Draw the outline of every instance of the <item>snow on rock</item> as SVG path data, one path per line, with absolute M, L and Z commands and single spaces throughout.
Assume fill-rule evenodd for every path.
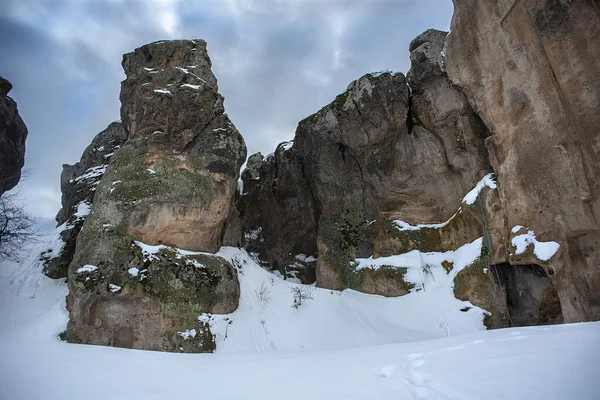
M 112 293 L 116 293 L 120 291 L 122 288 L 123 287 L 113 284 L 109 284 L 109 289 Z
M 84 174 L 72 180 L 71 183 L 78 183 L 83 180 L 89 180 L 94 179 L 100 177 L 105 173 L 107 166 L 108 165 L 102 164 L 104 165 L 100 165 L 92 167 L 87 169 Z M 99 183 L 99 178 L 98 181 L 96 184 Z
M 446 221 L 442 223 L 434 224 L 424 224 L 412 225 L 406 222 L 399 220 L 395 220 L 394 223 L 400 231 L 413 230 L 419 230 L 425 228 L 440 229 L 448 225 L 452 219 L 456 216 L 456 212 L 451 218 Z
M 514 236 L 511 240 L 511 244 L 515 247 L 514 255 L 518 255 L 524 253 L 530 245 L 532 245 L 534 254 L 539 260 L 546 261 L 550 260 L 556 253 L 560 247 L 558 243 L 553 241 L 541 242 L 537 240 L 534 231 L 528 230 L 524 227 L 519 225 L 514 226 L 511 231 L 514 235 L 515 234 L 522 230 L 526 230 L 528 232 Z
M 154 89 L 156 90 L 152 90 L 156 93 L 171 95 L 173 94 L 168 90 L 166 89 Z
M 134 245 L 139 247 L 141 249 L 144 261 L 158 260 L 157 254 L 162 250 L 170 250 L 176 253 L 175 255 L 176 259 L 182 260 L 188 265 L 192 265 L 198 268 L 204 268 L 205 266 L 196 260 L 187 258 L 187 256 L 199 255 L 203 254 L 208 255 L 213 255 L 208 253 L 190 251 L 172 247 L 164 245 L 149 245 L 139 241 L 134 241 Z
M 469 193 L 463 198 L 462 202 L 468 205 L 472 205 L 475 201 L 484 187 L 488 187 L 492 189 L 496 189 L 496 183 L 493 178 L 493 172 L 483 177 Z M 458 211 L 446 221 L 442 223 L 432 224 L 422 224 L 412 225 L 404 221 L 397 220 L 393 221 L 400 231 L 413 230 L 419 230 L 424 228 L 439 229 L 443 228 L 449 224 L 458 213 Z
M 376 258 L 356 258 L 356 270 L 367 268 L 376 270 L 383 266 L 390 267 L 402 267 L 408 269 L 407 277 L 412 277 L 411 283 L 418 283 L 416 280 L 420 279 L 420 273 L 416 275 L 411 272 L 414 270 L 422 270 L 425 266 L 434 267 L 439 267 L 443 272 L 442 262 L 446 261 L 454 263 L 452 272 L 449 276 L 453 277 L 464 268 L 470 265 L 480 257 L 482 245 L 482 237 L 473 242 L 465 245 L 454 251 L 440 252 L 422 252 L 415 250 L 402 254 Z
M 78 219 L 82 219 L 86 218 L 89 214 L 91 210 L 91 204 L 87 202 L 82 202 L 78 204 L 76 213 L 73 215 Z
M 308 256 L 304 254 L 299 254 L 295 256 L 296 259 L 302 262 L 314 262 L 318 260 L 316 258 L 312 256 Z
M 78 273 L 90 273 L 96 271 L 98 268 L 96 266 L 90 265 L 84 265 L 76 270 L 75 272 Z
M 140 272 L 141 271 L 137 268 L 133 267 L 131 268 L 129 268 L 128 271 L 129 274 L 134 277 L 138 277 Z
M 379 77 L 384 74 L 389 74 L 393 76 L 394 76 L 400 73 L 400 72 L 393 71 L 389 70 L 382 70 L 380 71 L 374 72 L 367 74 L 370 75 L 370 76 L 375 78 Z
M 292 140 L 284 142 L 283 141 L 280 145 L 283 149 L 284 151 L 286 151 L 292 148 L 294 143 L 294 141 Z
M 194 329 L 188 329 L 182 332 L 177 332 L 179 333 L 177 334 L 185 340 L 187 340 L 191 338 L 195 338 L 197 334 L 197 331 Z
M 472 205 L 476 200 L 479 194 L 484 187 L 488 187 L 492 189 L 496 189 L 496 183 L 493 177 L 493 173 L 489 173 L 483 177 L 469 193 L 464 197 L 463 202 L 468 205 Z
M 184 84 L 182 84 L 181 87 L 184 87 L 196 90 L 198 90 L 202 87 L 200 85 Z

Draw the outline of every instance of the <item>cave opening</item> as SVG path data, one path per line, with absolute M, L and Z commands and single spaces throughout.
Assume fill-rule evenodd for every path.
M 495 281 L 500 287 L 504 295 L 509 316 L 509 326 L 529 326 L 534 325 L 557 324 L 563 322 L 563 316 L 558 294 L 551 280 L 541 266 L 535 264 L 519 265 L 513 265 L 509 263 L 491 264 L 492 273 Z

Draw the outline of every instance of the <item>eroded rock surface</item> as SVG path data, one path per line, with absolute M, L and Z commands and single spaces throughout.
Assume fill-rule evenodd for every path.
M 128 146 L 116 155 L 115 166 L 111 170 L 111 179 L 123 181 L 114 187 L 112 197 L 123 203 L 128 203 L 127 227 L 132 235 L 147 243 L 162 243 L 192 250 L 215 252 L 220 246 L 224 222 L 229 214 L 232 199 L 236 190 L 239 170 L 246 157 L 246 148 L 242 137 L 224 113 L 223 98 L 217 91 L 217 81 L 210 69 L 211 64 L 206 51 L 206 43 L 200 40 L 158 42 L 144 46 L 124 56 L 123 65 L 127 78 L 122 84 L 121 98 L 122 104 L 121 117 L 129 138 Z
M 490 169 L 484 144 L 488 132 L 460 91 L 451 84 L 446 74 L 442 55 L 446 33 L 430 30 L 419 36 L 410 46 L 412 66 L 407 79 L 403 74 L 386 72 L 366 75 L 353 82 L 331 103 L 299 123 L 293 143 L 282 143 L 273 156 L 261 161 L 260 157 L 251 160 L 244 174 L 245 209 L 253 215 L 245 220 L 246 246 L 273 267 L 291 263 L 295 253 L 318 254 L 316 277 L 318 286 L 335 289 L 351 288 L 384 295 L 405 294 L 400 274 L 367 272 L 355 273 L 350 262 L 357 257 L 381 256 L 414 249 L 442 251 L 455 248 L 482 236 L 482 224 L 476 214 L 466 209 L 447 230 L 400 231 L 393 220 L 401 220 L 411 224 L 445 222 L 457 212 L 463 197 Z
M 113 155 L 125 143 L 127 136 L 121 124 L 117 122 L 113 122 L 103 131 L 94 137 L 92 143 L 85 149 L 79 162 L 72 165 L 64 164 L 61 176 L 62 206 L 56 217 L 58 229 L 61 229 L 60 238 L 63 243 L 59 253 L 47 252 L 41 253 L 44 264 L 44 273 L 49 277 L 55 279 L 68 277 L 68 267 L 74 255 L 77 237 L 91 209 L 96 189 Z
M 143 46 L 124 56 L 123 63 L 127 78 L 122 84 L 121 94 L 123 127 L 128 139 L 114 154 L 96 190 L 91 212 L 77 238 L 76 250 L 69 268 L 69 299 L 70 322 L 65 336 L 74 342 L 170 351 L 211 351 L 215 348 L 209 328 L 196 319 L 202 312 L 229 313 L 238 307 L 239 285 L 234 267 L 222 258 L 208 254 L 182 253 L 176 249 L 216 252 L 221 245 L 224 224 L 229 216 L 237 186 L 239 170 L 246 156 L 246 148 L 242 137 L 224 113 L 223 98 L 217 91 L 217 82 L 211 70 L 205 42 L 200 39 L 157 42 Z M 157 245 L 160 251 L 148 252 L 149 245 Z M 184 334 L 193 330 L 199 335 Z
M 446 47 L 446 65 L 449 77 L 465 94 L 491 132 L 487 145 L 492 165 L 497 176 L 501 218 L 491 225 L 495 264 L 509 262 L 514 265 L 536 264 L 542 267 L 556 288 L 565 322 L 570 322 L 600 319 L 600 234 L 598 223 L 600 219 L 600 113 L 600 16 L 597 2 L 552 0 L 514 1 L 455 1 L 455 11 Z M 548 260 L 540 260 L 530 244 L 526 252 L 517 255 L 510 241 L 520 233 L 511 231 L 520 224 L 535 232 L 537 240 L 546 242 L 553 241 L 560 245 L 559 251 Z
M 25 150 L 25 142 L 28 134 L 28 130 L 18 112 L 16 101 L 7 95 L 12 88 L 12 84 L 7 80 L 0 76 L 0 195 L 16 186 L 21 177 L 21 170 L 24 164 Z

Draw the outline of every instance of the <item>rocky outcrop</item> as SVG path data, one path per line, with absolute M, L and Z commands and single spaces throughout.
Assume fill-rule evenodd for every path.
M 293 143 L 284 143 L 278 147 L 273 157 L 251 159 L 244 174 L 245 210 L 252 213 L 245 226 L 248 248 L 260 253 L 260 257 L 270 265 L 293 264 L 295 253 L 318 255 L 316 277 L 318 286 L 335 289 L 350 288 L 385 295 L 399 295 L 403 284 L 400 274 L 353 271 L 352 262 L 356 257 L 383 256 L 413 249 L 447 251 L 482 236 L 482 224 L 477 213 L 468 208 L 457 213 L 463 197 L 490 169 L 483 141 L 488 132 L 463 95 L 447 78 L 442 56 L 446 33 L 430 30 L 416 38 L 410 46 L 412 66 L 407 79 L 403 74 L 386 72 L 366 75 L 355 81 L 331 103 L 299 123 Z M 445 222 L 456 213 L 455 223 L 444 230 L 401 230 L 394 221 L 400 220 L 410 224 Z
M 244 213 L 243 225 L 245 247 L 249 252 L 258 254 L 261 260 L 272 268 L 277 269 L 286 276 L 290 275 L 301 278 L 304 283 L 314 283 L 314 257 L 317 252 L 316 244 L 317 230 L 317 209 L 307 180 L 304 173 L 304 167 L 291 143 L 284 143 L 278 146 L 274 154 L 264 159 L 260 153 L 251 156 L 242 175 L 244 187 L 243 195 Z
M 133 235 L 148 243 L 163 243 L 192 250 L 215 252 L 220 246 L 224 223 L 229 213 L 232 199 L 236 190 L 239 170 L 246 157 L 246 148 L 242 137 L 224 113 L 223 98 L 217 91 L 217 81 L 210 69 L 210 60 L 207 55 L 205 41 L 166 41 L 144 46 L 124 56 L 123 65 L 127 78 L 122 84 L 121 98 L 122 104 L 121 117 L 129 138 L 129 147 L 117 155 L 117 164 L 112 171 L 113 179 L 123 181 L 114 187 L 113 197 L 129 204 L 127 227 Z
M 224 225 L 229 215 L 237 188 L 239 169 L 246 156 L 246 148 L 242 137 L 224 113 L 223 98 L 217 91 L 217 82 L 211 70 L 205 42 L 200 39 L 158 42 L 143 46 L 124 56 L 123 63 L 127 78 L 122 84 L 121 97 L 122 104 L 121 117 L 127 140 L 124 146 L 116 151 L 96 189 L 91 212 L 77 237 L 76 250 L 69 268 L 69 289 L 68 306 L 71 316 L 65 337 L 73 342 L 170 351 L 210 351 L 215 349 L 208 326 L 197 320 L 200 313 L 230 313 L 238 307 L 239 285 L 235 268 L 223 258 L 193 251 L 216 252 L 221 245 Z
M 520 1 L 473 1 L 456 2 L 451 31 L 446 44 L 446 65 L 449 77 L 464 93 L 491 133 L 486 143 L 498 182 L 499 206 L 496 220 L 490 224 L 494 264 L 510 263 L 517 271 L 520 265 L 538 265 L 547 275 L 556 291 L 565 322 L 600 320 L 600 232 L 598 224 L 600 220 L 600 113 L 600 15 L 597 2 L 552 0 Z M 558 242 L 558 252 L 547 255 L 539 252 L 537 242 Z M 517 249 L 518 238 L 529 237 L 524 249 Z
M 96 189 L 106 170 L 114 153 L 125 144 L 127 136 L 120 122 L 113 122 L 103 131 L 94 137 L 91 144 L 85 149 L 79 162 L 72 165 L 64 164 L 61 176 L 62 207 L 56 217 L 57 224 L 60 230 L 60 238 L 63 244 L 58 253 L 54 251 L 41 253 L 44 264 L 44 273 L 49 277 L 55 279 L 67 277 L 68 267 L 72 260 L 75 251 L 76 239 L 91 209 Z
M 25 141 L 29 132 L 18 112 L 16 103 L 8 94 L 12 88 L 12 84 L 7 80 L 0 76 L 0 195 L 16 186 L 21 177 L 21 170 L 24 164 L 25 150 Z

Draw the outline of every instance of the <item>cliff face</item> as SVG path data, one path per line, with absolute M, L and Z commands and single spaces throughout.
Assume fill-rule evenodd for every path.
M 12 88 L 12 84 L 7 80 L 0 76 L 0 195 L 16 186 L 21 177 L 21 170 L 24 164 L 25 150 L 25 141 L 28 135 L 28 131 L 18 112 L 16 103 L 8 94 Z
M 403 74 L 386 72 L 366 75 L 355 81 L 331 103 L 299 123 L 293 143 L 281 144 L 272 157 L 252 156 L 243 175 L 246 195 L 244 199 L 246 243 L 248 249 L 258 252 L 261 259 L 274 268 L 293 270 L 302 263 L 306 270 L 305 255 L 317 255 L 316 280 L 318 286 L 335 289 L 350 288 L 385 295 L 406 294 L 400 274 L 355 271 L 351 264 L 356 257 L 383 256 L 415 249 L 430 251 L 452 250 L 483 235 L 478 215 L 466 208 L 457 218 L 456 229 L 401 231 L 395 221 L 412 224 L 444 222 L 456 213 L 464 196 L 490 169 L 483 141 L 488 132 L 461 92 L 452 85 L 446 74 L 442 54 L 446 32 L 430 30 L 416 38 L 410 46 L 412 66 L 407 79 Z
M 598 133 L 600 36 L 598 7 L 592 2 L 511 2 L 457 2 L 450 35 L 430 29 L 410 43 L 411 67 L 406 79 L 402 74 L 368 74 L 354 82 L 330 104 L 299 123 L 294 142 L 281 144 L 273 157 L 254 156 L 245 172 L 246 247 L 255 251 L 266 265 L 288 271 L 298 265 L 296 253 L 317 255 L 316 286 L 337 289 L 349 288 L 390 296 L 405 295 L 409 290 L 398 269 L 357 271 L 357 258 L 377 258 L 413 250 L 447 252 L 482 236 L 484 245 L 478 262 L 456 275 L 455 296 L 492 312 L 487 324 L 492 327 L 598 319 L 599 254 L 598 217 Z M 493 170 L 498 186 L 478 191 L 475 199 L 461 201 L 482 176 Z M 269 198 L 268 206 L 261 208 L 261 198 Z
M 205 42 L 200 40 L 156 42 L 142 47 L 124 56 L 123 63 L 127 78 L 121 85 L 122 119 L 127 141 L 113 156 L 95 191 L 91 212 L 77 237 L 76 248 L 68 273 L 70 321 L 66 335 L 71 342 L 172 351 L 210 351 L 214 346 L 209 328 L 196 321 L 202 312 L 228 313 L 236 309 L 239 297 L 239 286 L 235 269 L 222 258 L 188 251 L 216 252 L 220 246 L 224 223 L 228 216 L 237 186 L 238 172 L 247 154 L 242 137 L 224 113 L 223 98 L 217 91 L 217 82 L 211 71 Z M 177 333 L 192 329 L 200 333 L 189 341 Z M 189 250 L 183 254 L 178 248 Z
M 580 0 L 572 1 L 551 0 L 523 1 L 474 1 L 455 1 L 455 12 L 446 47 L 446 61 L 448 74 L 454 84 L 460 87 L 492 133 L 486 142 L 492 165 L 497 176 L 502 218 L 495 224 L 493 237 L 494 263 L 537 264 L 548 274 L 557 291 L 565 321 L 570 322 L 600 319 L 600 233 L 598 223 L 600 217 L 600 91 L 600 13 L 597 2 Z M 531 244 L 520 255 L 514 240 L 527 231 L 518 227 L 523 226 L 532 231 L 538 241 L 554 241 L 560 244 L 559 252 L 549 260 L 541 260 L 534 250 L 536 244 Z

